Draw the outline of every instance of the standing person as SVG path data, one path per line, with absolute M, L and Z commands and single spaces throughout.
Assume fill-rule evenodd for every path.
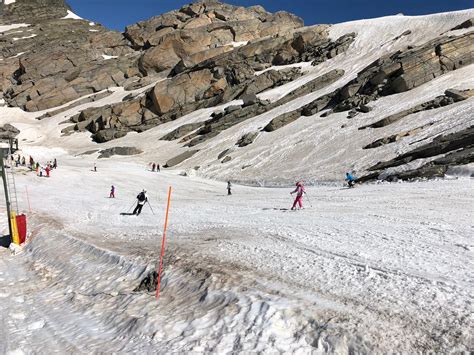
M 296 184 L 296 188 L 293 192 L 289 193 L 292 195 L 295 193 L 296 193 L 296 197 L 295 199 L 292 207 L 291 210 L 295 210 L 298 203 L 300 209 L 303 209 L 303 203 L 302 205 L 303 195 L 306 194 L 305 189 L 302 183 L 301 182 L 297 182 Z
M 56 169 L 57 167 L 57 160 L 55 157 L 53 164 L 53 168 Z
M 21 165 L 24 166 L 26 165 L 26 160 L 24 156 L 23 156 L 21 161 Z
M 152 163 L 152 172 L 155 172 L 156 166 L 156 164 L 154 163 Z
M 109 198 L 115 198 L 115 186 L 113 185 L 112 184 L 110 193 Z
M 145 188 L 137 196 L 137 205 L 134 210 L 133 213 L 133 215 L 140 215 L 141 212 L 143 207 L 148 201 L 148 200 Z
M 96 163 L 94 163 L 93 170 L 95 172 L 97 172 L 97 168 Z
M 162 171 L 160 169 L 160 164 L 157 163 L 156 166 L 157 167 L 156 171 L 158 172 Z
M 227 184 L 228 197 L 230 195 L 232 195 L 232 190 L 231 192 L 232 186 L 232 185 L 230 181 L 228 181 Z
M 346 178 L 345 180 L 347 181 L 349 188 L 353 188 L 355 185 L 355 179 L 353 175 L 351 173 L 347 172 L 346 174 Z
M 36 166 L 36 173 L 39 174 L 40 170 L 40 165 L 37 161 Z
M 47 165 L 45 169 L 47 179 L 48 178 L 50 177 L 50 165 Z

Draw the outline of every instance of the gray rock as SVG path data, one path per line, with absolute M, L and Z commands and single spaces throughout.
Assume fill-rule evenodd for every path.
M 2 126 L 0 126 L 0 139 L 7 139 L 14 138 L 21 132 L 18 129 L 10 124 L 5 124 Z
M 232 159 L 232 157 L 231 156 L 227 156 L 220 162 L 223 164 L 224 164 L 231 161 Z
M 164 167 L 166 168 L 170 168 L 176 166 L 180 164 L 184 161 L 190 158 L 200 150 L 189 150 L 185 152 L 167 161 L 167 162 Z
M 114 148 L 110 148 L 103 150 L 99 151 L 99 155 L 98 158 L 107 158 L 111 157 L 115 155 L 127 156 L 132 155 L 137 155 L 143 153 L 143 151 L 137 148 L 133 147 L 112 147 Z
M 240 147 L 244 147 L 248 145 L 252 144 L 257 137 L 258 136 L 258 132 L 249 132 L 242 136 L 236 144 L 236 145 Z

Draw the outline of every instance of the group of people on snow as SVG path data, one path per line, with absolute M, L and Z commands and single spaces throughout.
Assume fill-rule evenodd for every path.
M 28 163 L 25 156 L 19 154 L 15 156 L 10 154 L 9 160 L 14 163 L 16 167 L 28 167 L 30 170 L 35 172 L 37 176 L 41 177 L 45 176 L 46 177 L 50 177 L 51 171 L 59 166 L 56 158 L 47 162 L 43 166 L 31 156 L 29 156 Z
M 153 162 L 154 163 L 150 163 L 152 172 L 159 172 L 161 171 L 160 164 Z

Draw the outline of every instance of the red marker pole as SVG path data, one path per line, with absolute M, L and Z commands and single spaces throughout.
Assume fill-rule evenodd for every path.
M 168 192 L 168 197 L 166 213 L 164 228 L 164 232 L 163 234 L 161 252 L 159 268 L 158 273 L 158 278 L 156 292 L 156 299 L 158 300 L 160 292 L 161 278 L 163 266 L 163 262 L 165 246 L 166 238 L 166 234 L 168 222 L 170 204 L 172 188 L 170 185 Z

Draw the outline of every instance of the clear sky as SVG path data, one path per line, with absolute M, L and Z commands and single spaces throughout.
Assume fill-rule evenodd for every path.
M 291 12 L 303 18 L 307 25 L 326 23 L 337 23 L 351 20 L 377 17 L 402 13 L 406 15 L 418 15 L 474 8 L 474 0 L 228 0 L 227 3 L 244 6 L 257 5 L 262 5 L 269 11 L 273 12 L 283 10 Z M 188 0 L 66 0 L 73 9 L 75 13 L 84 18 L 98 22 L 110 28 L 122 31 L 125 26 L 181 7 L 182 5 L 192 2 Z

